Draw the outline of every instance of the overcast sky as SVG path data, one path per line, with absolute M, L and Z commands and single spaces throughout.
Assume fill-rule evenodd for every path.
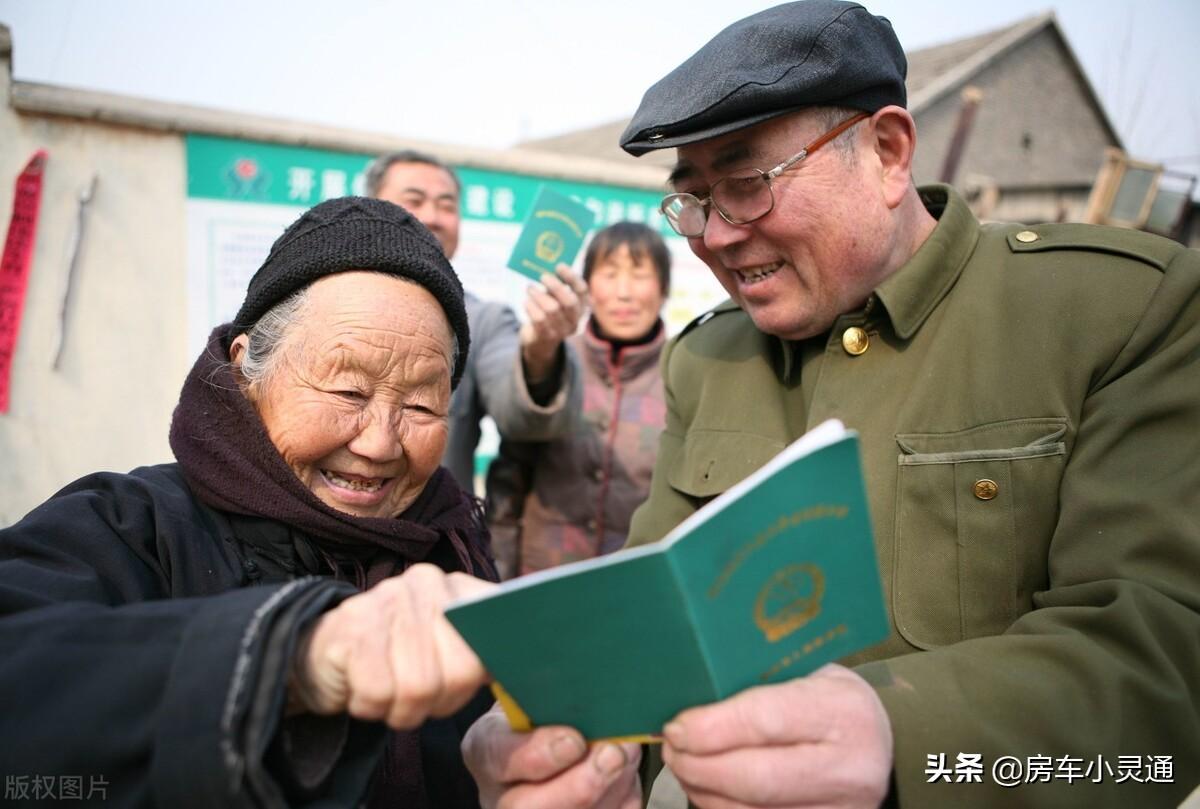
M 434 3 L 405 0 L 203 0 L 0 0 L 0 21 L 13 29 L 15 78 L 257 113 L 439 142 L 503 148 L 523 139 L 551 135 L 629 116 L 648 85 L 686 58 L 726 24 L 775 3 L 704 0 L 539 0 L 440 0 Z M 878 0 L 867 7 L 890 18 L 907 50 L 991 30 L 1052 9 L 1131 153 L 1185 171 L 1200 174 L 1200 3 L 1195 0 L 1008 0 L 1004 3 L 948 2 L 941 0 Z

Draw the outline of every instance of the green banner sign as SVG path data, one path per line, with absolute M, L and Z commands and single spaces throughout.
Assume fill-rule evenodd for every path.
M 238 201 L 308 207 L 326 199 L 364 192 L 364 171 L 374 156 L 201 135 L 188 134 L 186 144 L 189 198 Z M 662 195 L 653 191 L 619 186 L 575 182 L 456 166 L 463 187 L 461 205 L 463 218 L 471 220 L 522 223 L 541 184 L 578 199 L 596 214 L 598 227 L 627 219 L 650 224 L 666 236 L 677 238 L 657 209 Z

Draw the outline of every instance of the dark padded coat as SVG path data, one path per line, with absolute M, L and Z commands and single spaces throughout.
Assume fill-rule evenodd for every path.
M 302 627 L 356 589 L 345 583 L 309 575 L 285 524 L 216 511 L 195 500 L 176 464 L 139 468 L 128 475 L 98 473 L 73 483 L 15 525 L 0 532 L 0 759 L 0 771 L 9 776 L 7 801 L 41 806 L 35 791 L 81 788 L 83 798 L 109 806 L 353 806 L 363 797 L 383 747 L 386 727 L 347 719 L 307 717 L 284 733 L 279 732 L 286 669 Z M 469 724 L 491 703 L 482 695 L 453 718 L 429 722 L 420 731 L 424 770 L 430 807 L 478 807 L 475 787 L 461 760 L 457 745 Z M 452 549 L 437 547 L 430 561 L 449 570 L 458 567 Z M 313 764 L 305 750 L 321 752 Z

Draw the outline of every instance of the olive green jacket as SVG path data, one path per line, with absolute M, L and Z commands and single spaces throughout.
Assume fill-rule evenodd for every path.
M 931 186 L 921 194 L 939 224 L 911 260 L 879 286 L 865 311 L 843 315 L 826 336 L 794 344 L 764 334 L 731 302 L 699 318 L 668 346 L 662 357 L 668 412 L 649 499 L 634 515 L 629 544 L 656 540 L 706 501 L 737 482 L 811 427 L 831 417 L 858 431 L 892 634 L 888 640 L 846 661 L 877 687 L 894 727 L 896 792 L 902 806 L 1175 806 L 1200 780 L 1200 253 L 1144 233 L 1079 225 L 980 225 L 952 189 Z M 1027 768 L 1031 756 L 1053 756 L 1050 782 L 996 787 L 992 764 L 1011 755 Z M 981 754 L 982 783 L 954 783 L 959 755 Z M 854 356 L 843 347 L 843 333 L 856 325 L 868 333 L 867 351 Z M 1165 780 L 1167 764 L 1146 757 L 1169 756 L 1174 784 L 1140 783 L 1128 772 L 1138 758 L 1137 780 Z M 938 754 L 944 754 L 950 782 L 929 779 Z

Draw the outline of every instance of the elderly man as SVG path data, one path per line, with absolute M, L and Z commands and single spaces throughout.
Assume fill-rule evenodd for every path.
M 692 324 L 663 353 L 669 411 L 649 498 L 634 517 L 630 543 L 653 541 L 815 424 L 835 416 L 859 431 L 877 547 L 892 625 L 891 638 L 840 665 L 684 712 L 665 726 L 662 756 L 675 778 L 658 778 L 655 805 L 712 807 L 791 806 L 1176 806 L 1200 773 L 1200 463 L 1200 254 L 1148 234 L 1075 225 L 980 225 L 952 188 L 914 188 L 910 173 L 917 133 L 905 105 L 905 59 L 889 23 L 851 2 L 811 0 L 775 7 L 734 24 L 647 92 L 621 143 L 633 155 L 673 146 L 678 158 L 662 210 L 732 297 Z M 600 744 L 588 749 L 570 729 L 550 727 L 519 738 L 489 713 L 464 742 L 469 764 L 492 805 L 635 806 L 637 748 Z
M 563 341 L 575 332 L 583 312 L 586 285 L 565 266 L 559 268 L 559 277 L 543 276 L 542 286 L 530 286 L 525 303 L 527 322 L 522 327 L 509 307 L 465 294 L 472 348 L 462 379 L 451 401 L 450 432 L 443 463 L 465 490 L 473 490 L 474 454 L 481 435 L 480 419 L 491 415 L 502 437 L 539 442 L 560 436 L 581 404 L 581 384 Z M 411 150 L 382 155 L 367 168 L 366 194 L 405 207 L 438 238 L 448 259 L 452 259 L 458 247 L 460 220 L 460 181 L 452 169 L 434 156 Z

